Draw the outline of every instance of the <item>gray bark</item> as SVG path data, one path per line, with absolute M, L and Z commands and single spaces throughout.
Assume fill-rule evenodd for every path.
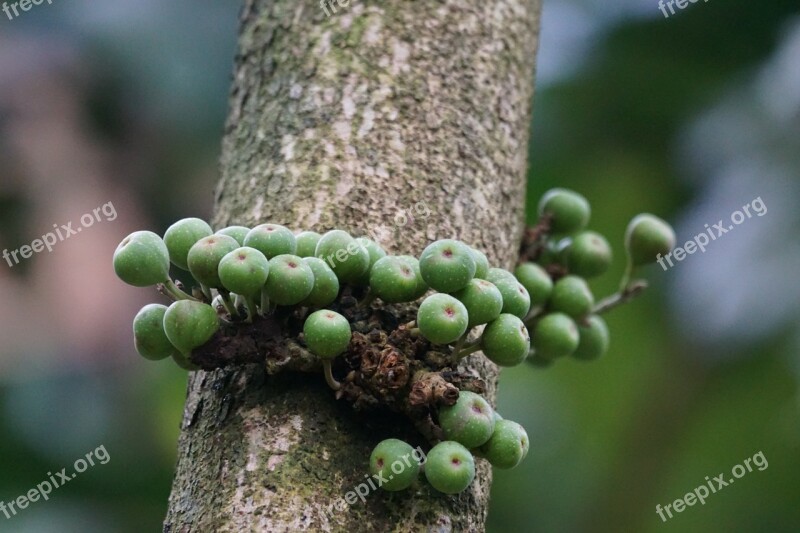
M 377 237 L 389 252 L 417 254 L 433 239 L 456 237 L 485 251 L 494 265 L 510 267 L 516 255 L 523 226 L 526 161 L 540 5 L 540 0 L 395 1 L 376 4 L 356 0 L 327 17 L 317 2 L 290 0 L 246 0 L 241 19 L 241 32 L 221 165 L 222 175 L 216 198 L 216 226 L 270 222 L 323 232 L 334 227 Z M 439 495 L 423 481 L 403 493 L 375 492 L 340 511 L 333 506 L 365 478 L 370 450 L 380 439 L 393 436 L 422 444 L 408 420 L 358 411 L 337 400 L 320 375 L 284 373 L 269 377 L 256 364 L 238 368 L 190 373 L 176 473 L 164 531 L 484 531 L 492 472 L 486 462 L 478 459 L 478 476 L 470 488 L 458 496 Z M 487 381 L 489 401 L 494 401 L 497 368 L 478 353 L 465 361 Z

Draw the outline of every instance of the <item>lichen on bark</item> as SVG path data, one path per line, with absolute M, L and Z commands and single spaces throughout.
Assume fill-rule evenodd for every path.
M 431 239 L 456 237 L 485 251 L 494 265 L 512 266 L 523 228 L 525 170 L 540 0 L 464 0 L 373 3 L 355 0 L 327 18 L 317 2 L 302 0 L 246 0 L 242 11 L 240 37 L 221 163 L 222 176 L 216 195 L 216 226 L 276 222 L 297 229 L 329 230 L 335 227 L 378 237 L 389 252 L 418 254 Z M 375 492 L 340 512 L 333 505 L 365 478 L 370 450 L 380 439 L 393 436 L 427 448 L 422 437 L 403 416 L 358 414 L 345 402 L 337 402 L 319 375 L 294 373 L 267 374 L 260 363 L 190 374 L 175 478 L 164 531 L 483 531 L 492 474 L 486 462 L 478 459 L 478 476 L 470 488 L 458 496 L 439 495 L 423 481 L 404 493 Z M 494 402 L 497 368 L 478 353 L 463 360 L 462 367 L 478 373 L 487 386 L 486 396 Z

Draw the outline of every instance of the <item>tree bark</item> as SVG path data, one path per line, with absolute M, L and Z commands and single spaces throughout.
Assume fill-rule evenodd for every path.
M 433 239 L 456 237 L 483 250 L 495 266 L 510 267 L 516 257 L 523 228 L 526 160 L 541 0 L 394 1 L 376 4 L 355 0 L 327 16 L 317 2 L 292 0 L 246 0 L 241 17 L 240 39 L 221 163 L 222 176 L 216 195 L 216 226 L 276 222 L 298 230 L 343 228 L 357 235 L 371 235 L 392 253 L 417 255 Z M 320 375 L 283 373 L 269 377 L 258 364 L 190 374 L 176 472 L 163 531 L 443 531 L 484 531 L 492 472 L 486 461 L 478 459 L 478 477 L 466 492 L 456 496 L 439 495 L 423 481 L 403 493 L 372 492 L 362 501 L 335 509 L 346 493 L 365 481 L 369 452 L 381 438 L 403 437 L 413 444 L 424 444 L 407 419 L 358 411 L 336 399 Z M 487 381 L 487 397 L 494 402 L 497 368 L 478 353 L 462 363 Z

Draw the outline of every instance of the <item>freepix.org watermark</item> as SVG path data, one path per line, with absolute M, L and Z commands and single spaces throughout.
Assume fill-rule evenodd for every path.
M 353 490 L 347 491 L 344 496 L 339 498 L 332 503 L 324 513 L 330 516 L 333 511 L 340 512 L 344 512 L 348 507 L 357 503 L 360 498 L 362 503 L 366 503 L 366 498 L 371 492 L 375 491 L 383 485 L 394 478 L 394 476 L 403 473 L 405 469 L 417 464 L 422 467 L 428 459 L 426 455 L 419 446 L 410 452 L 396 459 L 389 467 L 392 473 L 387 476 L 383 473 L 364 476 L 366 480 L 353 488 Z
M 335 13 L 337 12 L 336 8 L 336 4 L 342 7 L 346 7 L 350 4 L 351 0 L 320 0 L 320 6 L 325 13 L 327 17 L 332 16 L 328 9 L 328 7 Z
M 21 1 L 11 3 L 7 2 L 3 2 L 2 7 L 2 11 L 5 13 L 9 20 L 12 20 L 20 15 L 19 9 L 26 13 L 35 5 L 41 5 L 46 1 L 48 5 L 52 5 L 52 0 L 19 0 Z M 13 10 L 13 16 L 11 15 Z
M 658 6 L 665 18 L 669 18 L 670 14 L 675 16 L 676 12 L 674 6 L 681 10 L 685 9 L 687 7 L 691 4 L 697 3 L 701 0 L 659 0 Z M 709 0 L 703 0 L 705 4 Z M 667 9 L 670 9 L 668 14 Z
M 79 218 L 80 227 L 73 227 L 73 221 L 63 225 L 53 224 L 54 231 L 51 231 L 32 241 L 30 245 L 24 245 L 17 249 L 11 251 L 4 249 L 2 253 L 3 258 L 11 268 L 19 263 L 20 259 L 28 259 L 34 254 L 46 250 L 50 253 L 55 245 L 81 232 L 83 228 L 89 228 L 97 222 L 108 221 L 114 221 L 118 215 L 111 201 L 102 206 L 94 209 L 91 213 L 86 213 Z M 102 214 L 106 219 L 101 218 Z
M 740 479 L 749 472 L 753 472 L 754 465 L 761 471 L 765 470 L 768 466 L 768 462 L 765 457 L 763 452 L 759 451 L 754 456 L 743 461 L 743 464 L 738 464 L 733 467 L 731 471 L 732 477 L 726 478 L 725 473 L 722 473 L 712 478 L 705 476 L 706 483 L 700 485 L 690 492 L 663 507 L 659 504 L 656 505 L 656 512 L 663 522 L 673 517 L 672 511 L 679 513 L 683 512 L 686 508 L 694 505 L 698 502 L 705 506 L 706 499 L 711 495 L 734 483 L 735 479 Z
M 658 254 L 657 261 L 664 271 L 673 266 L 672 258 L 679 262 L 697 251 L 705 252 L 708 245 L 754 216 L 760 217 L 768 213 L 767 208 L 760 196 L 731 214 L 730 219 L 731 224 L 726 225 L 722 219 L 710 226 L 705 224 L 706 231 L 696 235 L 693 239 L 686 242 L 683 247 L 677 247 L 665 256 Z
M 94 450 L 87 453 L 84 458 L 77 459 L 73 465 L 73 472 L 68 473 L 66 467 L 55 473 L 47 472 L 48 479 L 40 483 L 26 493 L 9 502 L 0 500 L 0 511 L 5 515 L 6 519 L 10 519 L 33 503 L 42 500 L 47 501 L 52 491 L 57 488 L 76 478 L 79 473 L 83 473 L 91 466 L 95 466 L 96 462 L 102 465 L 107 464 L 110 460 L 110 456 L 103 444 Z

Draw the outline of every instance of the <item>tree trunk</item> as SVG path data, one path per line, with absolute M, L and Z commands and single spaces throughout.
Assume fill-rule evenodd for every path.
M 343 228 L 357 235 L 372 235 L 390 252 L 417 255 L 432 239 L 456 237 L 485 251 L 493 264 L 510 268 L 517 254 L 523 226 L 526 160 L 540 5 L 540 0 L 395 1 L 378 4 L 355 1 L 345 7 L 328 5 L 330 18 L 316 2 L 292 0 L 246 0 L 241 17 L 241 32 L 222 158 L 222 176 L 217 193 L 216 226 L 276 222 L 298 230 Z M 321 375 L 284 373 L 270 377 L 257 365 L 190 374 L 176 471 L 164 532 L 257 531 L 483 531 L 492 474 L 486 461 L 478 459 L 478 476 L 468 490 L 457 496 L 438 495 L 424 481 L 401 493 L 375 492 L 344 507 L 338 502 L 366 478 L 369 452 L 380 439 L 392 436 L 423 444 L 406 419 L 355 411 L 348 403 L 336 401 Z M 494 401 L 497 368 L 478 353 L 463 363 L 486 379 L 488 400 Z

